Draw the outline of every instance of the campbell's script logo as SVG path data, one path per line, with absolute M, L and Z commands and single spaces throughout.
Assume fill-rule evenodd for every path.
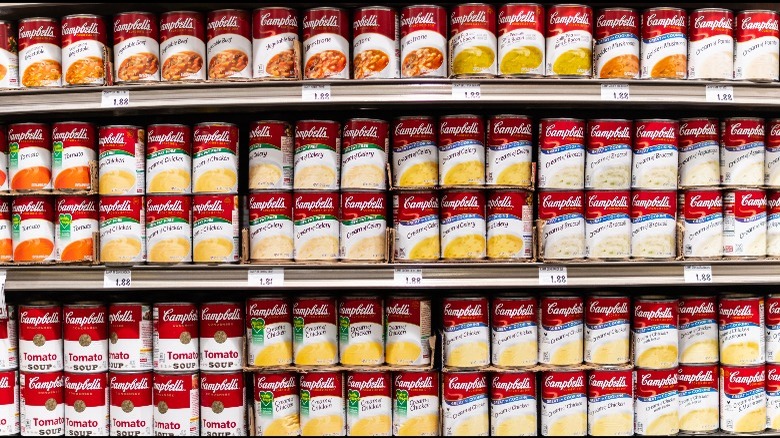
M 708 20 L 704 15 L 699 15 L 694 22 L 694 27 L 697 29 L 709 29 L 714 31 L 716 29 L 727 29 L 731 30 L 733 27 L 733 19 L 726 17 L 721 17 L 717 19 L 712 20 Z
M 703 125 L 699 126 L 692 126 L 688 123 L 683 123 L 680 127 L 680 136 L 691 137 L 713 136 L 717 138 L 718 132 L 716 124 L 712 123 L 707 123 Z
M 190 17 L 180 17 L 175 21 L 171 21 L 165 22 L 160 25 L 160 31 L 163 32 L 175 30 L 191 29 L 194 30 L 195 28 L 195 20 Z
M 767 31 L 767 30 L 776 32 L 779 28 L 778 24 L 778 20 L 770 18 L 766 18 L 765 20 L 757 21 L 753 21 L 751 16 L 745 16 L 741 23 L 741 28 L 744 30 L 755 30 L 761 32 Z
M 519 136 L 519 135 L 532 136 L 532 128 L 530 123 L 523 123 L 516 125 L 505 125 L 504 120 L 499 120 L 494 122 L 492 126 L 493 133 L 496 135 Z
M 574 14 L 569 14 L 561 15 L 557 10 L 550 15 L 549 23 L 557 25 L 565 25 L 567 26 L 573 24 L 590 25 L 590 19 L 588 14 L 577 12 Z
M 555 388 L 561 391 L 569 389 L 579 389 L 584 388 L 584 378 L 581 376 L 576 377 L 572 377 L 567 380 L 557 380 L 555 376 L 551 375 L 546 378 L 545 382 L 545 386 L 549 388 Z
M 67 23 L 63 23 L 62 30 L 62 36 L 73 36 L 78 34 L 83 35 L 96 35 L 99 33 L 98 22 L 92 22 L 75 26 L 71 26 Z
M 261 21 L 261 26 L 284 27 L 298 27 L 297 17 L 294 15 L 289 15 L 282 17 L 274 17 L 272 18 L 270 13 L 262 14 Z
M 635 318 L 640 318 L 650 320 L 672 320 L 674 317 L 671 307 L 660 307 L 648 310 L 641 305 L 635 305 L 635 310 L 634 314 Z
M 576 303 L 570 306 L 559 306 L 560 303 L 557 301 L 553 301 L 548 304 L 546 313 L 549 315 L 563 316 L 565 318 L 569 318 L 572 316 L 579 316 L 583 314 L 583 303 Z
M 55 389 L 63 388 L 64 384 L 64 380 L 62 375 L 60 375 L 55 378 L 50 380 L 45 380 L 38 376 L 30 377 L 26 382 L 27 387 L 31 389 L 47 391 L 51 391 Z
M 511 391 L 528 390 L 532 388 L 531 383 L 531 378 L 528 377 L 524 378 L 518 378 L 512 381 L 501 381 L 501 377 L 494 377 L 492 383 L 492 387 L 499 390 L 506 391 Z
M 720 209 L 722 206 L 722 199 L 720 196 L 716 196 L 713 198 L 704 198 L 699 194 L 692 196 L 689 200 L 689 206 L 695 208 L 716 209 Z
M 252 304 L 249 309 L 249 315 L 252 317 L 256 317 L 258 316 L 266 319 L 270 317 L 280 317 L 285 316 L 289 313 L 288 306 L 285 302 L 281 304 L 275 304 L 270 307 L 262 307 L 256 304 Z
M 44 26 L 42 25 L 35 29 L 30 29 L 22 28 L 19 33 L 19 39 L 21 40 L 35 38 L 55 38 L 55 32 L 53 26 Z
M 647 18 L 646 25 L 649 26 L 672 27 L 686 27 L 685 19 L 685 15 L 680 15 L 672 17 L 662 18 L 657 18 L 657 14 L 650 14 Z
M 559 129 L 556 124 L 551 124 L 545 127 L 545 134 L 547 137 L 568 138 L 573 138 L 582 139 L 584 136 L 584 127 L 572 126 L 567 128 Z
M 634 16 L 623 15 L 620 17 L 606 18 L 606 15 L 600 15 L 597 20 L 597 26 L 600 27 L 623 28 L 636 28 L 637 26 L 636 21 Z
M 613 376 L 607 379 L 598 379 L 596 375 L 591 375 L 589 381 L 589 386 L 599 388 L 603 390 L 608 389 L 627 389 L 628 385 L 626 377 L 622 376 L 619 377 Z
M 147 390 L 150 388 L 150 378 L 135 378 L 131 381 L 119 381 L 116 377 L 112 377 L 111 382 L 111 388 L 120 390 L 122 392 L 134 391 Z
M 17 203 L 13 203 L 13 210 L 14 214 L 40 213 L 43 213 L 45 210 L 45 206 L 43 201 L 33 201 L 35 202 Z
M 265 391 L 270 391 L 275 392 L 287 389 L 287 390 L 292 389 L 296 387 L 296 378 L 294 377 L 275 379 L 272 380 L 267 378 L 266 376 L 260 376 L 255 381 L 256 388 Z
M 476 378 L 472 380 L 461 382 L 457 376 L 449 379 L 447 383 L 448 383 L 448 388 L 452 390 L 456 390 L 468 392 L 480 389 L 483 389 L 487 387 L 486 377 L 482 376 Z
M 483 313 L 483 306 L 480 304 L 472 305 L 468 305 L 465 307 L 454 307 L 449 303 L 444 306 L 444 315 L 454 317 L 460 319 L 466 317 L 482 317 Z
M 437 25 L 433 12 L 421 12 L 414 16 L 401 16 L 401 26 L 428 25 Z
M 456 209 L 460 209 L 467 208 L 476 209 L 480 207 L 479 202 L 477 196 L 468 196 L 461 198 L 456 198 L 452 199 L 449 197 L 443 199 L 441 205 L 445 208 Z
M 441 123 L 440 128 L 440 132 L 443 134 L 453 135 L 456 136 L 466 134 L 478 135 L 480 130 L 479 127 L 479 123 L 475 122 L 472 123 L 466 122 L 460 125 L 451 126 L 446 121 Z
M 628 302 L 619 302 L 612 305 L 604 305 L 598 300 L 594 300 L 590 302 L 589 311 L 592 314 L 596 314 L 602 317 L 619 316 L 628 316 Z
M 632 200 L 632 204 L 634 207 L 638 207 L 646 209 L 669 209 L 671 208 L 669 196 L 656 196 L 652 198 L 642 199 L 639 194 L 635 194 Z
M 678 375 L 678 380 L 689 384 L 696 383 L 706 383 L 713 384 L 715 381 L 714 373 L 712 371 L 708 371 L 700 370 L 697 374 L 686 373 L 682 373 Z
M 142 31 L 151 32 L 151 20 L 138 18 L 133 22 L 123 23 L 122 24 L 120 20 L 116 20 L 114 26 L 114 32 L 125 32 Z
M 258 211 L 262 213 L 271 210 L 286 210 L 287 207 L 285 198 L 281 196 L 277 197 L 276 196 L 272 196 L 265 200 L 260 201 L 256 199 L 252 199 L 249 206 L 250 210 Z
M 742 375 L 740 371 L 735 371 L 729 374 L 729 382 L 734 383 L 746 385 L 763 385 L 765 379 L 763 369 L 762 371 L 758 371 L 753 374 L 746 375 Z
M 415 390 L 434 389 L 433 378 L 429 376 L 425 377 L 420 377 L 414 380 L 404 378 L 404 375 L 398 374 L 395 379 L 395 387 L 403 389 L 409 391 Z
M 731 135 L 735 135 L 753 137 L 758 137 L 763 138 L 764 134 L 764 125 L 760 124 L 750 127 L 745 127 L 743 128 L 741 123 L 733 123 L 730 130 Z
M 571 208 L 582 209 L 582 198 L 579 196 L 570 196 L 567 198 L 557 199 L 550 195 L 546 195 L 542 200 L 542 204 L 544 208 L 551 209 L 566 209 Z
M 312 20 L 305 16 L 303 20 L 303 28 L 308 29 L 322 27 L 339 27 L 339 22 L 338 18 L 335 14 L 331 16 L 324 16 L 320 18 Z
M 371 15 L 366 15 L 354 20 L 353 21 L 353 28 L 356 30 L 366 27 L 377 27 L 379 26 L 378 22 L 378 18 L 376 14 Z
M 194 323 L 198 321 L 198 316 L 197 312 L 193 309 L 188 312 L 184 313 L 179 313 L 174 309 L 165 309 L 162 320 L 168 322 L 176 322 L 182 324 L 190 323 Z
M 409 210 L 435 210 L 439 208 L 438 198 L 434 197 L 429 198 L 420 200 L 415 197 L 410 196 L 404 199 L 404 209 Z
M 433 124 L 427 122 L 423 122 L 418 125 L 414 126 L 407 126 L 402 123 L 398 123 L 395 128 L 395 135 L 400 136 L 434 136 L 433 128 Z
M 453 12 L 450 21 L 452 25 L 462 25 L 466 23 L 487 23 L 487 15 L 485 11 L 477 11 L 471 10 L 467 14 L 459 15 L 455 12 Z
M 208 22 L 207 27 L 209 30 L 231 28 L 239 28 L 238 18 L 235 16 L 222 16 L 217 20 L 213 20 Z
M 330 197 L 321 197 L 315 200 L 305 201 L 304 198 L 300 196 L 296 198 L 295 207 L 297 209 L 305 210 L 326 209 L 330 210 L 334 208 L 333 199 Z
M 516 24 L 536 24 L 536 14 L 534 10 L 523 11 L 519 11 L 518 13 L 509 15 L 505 14 L 503 10 L 499 14 L 498 22 L 501 24 L 507 24 L 511 25 Z

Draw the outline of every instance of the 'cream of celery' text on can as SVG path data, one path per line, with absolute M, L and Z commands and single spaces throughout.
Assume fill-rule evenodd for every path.
M 395 235 L 394 256 L 395 260 L 436 260 L 440 259 L 439 196 L 435 191 L 415 191 L 413 192 L 397 192 L 393 194 L 393 216 L 395 227 Z
M 386 227 L 387 220 L 386 199 L 385 193 L 350 191 L 342 191 L 341 197 L 340 220 L 340 236 L 339 255 L 342 260 L 358 260 L 379 261 L 386 260 L 386 248 L 387 244 Z
M 394 187 L 411 187 L 432 188 L 438 183 L 438 149 L 434 118 L 426 116 L 407 116 L 395 119 L 393 123 L 392 148 L 392 174 Z
M 487 201 L 487 256 L 491 259 L 528 259 L 532 258 L 533 202 L 532 193 L 518 190 L 495 190 L 489 193 Z
M 293 136 L 291 124 L 283 121 L 265 120 L 254 122 L 250 125 L 249 142 L 249 190 L 282 189 L 292 189 L 293 163 Z
M 439 122 L 439 185 L 444 186 L 480 186 L 485 184 L 485 136 L 483 118 L 477 115 L 449 115 L 440 117 Z
M 339 192 L 295 192 L 294 197 L 293 219 L 294 223 L 294 257 L 296 261 L 303 260 L 337 260 L 339 251 Z
M 343 142 L 341 156 L 341 189 L 384 190 L 387 185 L 387 168 L 389 141 L 389 124 L 384 120 L 361 118 L 354 118 L 349 120 L 344 124 L 343 135 Z
M 264 191 L 248 195 L 249 223 L 249 242 L 250 260 L 293 260 L 293 193 L 285 191 Z
M 486 255 L 486 215 L 484 192 L 475 190 L 453 190 L 443 193 L 441 200 L 441 216 L 440 227 L 442 258 L 446 260 L 466 260 L 483 259 Z
M 295 190 L 337 190 L 340 186 L 339 182 L 341 159 L 341 126 L 338 122 L 327 120 L 299 120 L 295 126 L 295 134 L 294 171 L 293 182 Z

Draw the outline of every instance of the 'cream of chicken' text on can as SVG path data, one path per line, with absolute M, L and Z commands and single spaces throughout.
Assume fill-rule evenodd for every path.
M 487 436 L 489 432 L 489 410 L 487 373 L 475 371 L 469 372 L 451 372 L 443 373 L 442 382 L 442 427 L 444 436 Z
M 383 301 L 381 297 L 373 295 L 349 295 L 339 298 L 339 356 L 341 364 L 349 366 L 361 366 L 380 365 L 385 363 L 384 350 L 384 322 L 385 322 Z
M 765 333 L 766 347 L 766 362 L 780 364 L 780 295 L 776 294 L 768 294 L 765 299 L 765 324 L 766 328 Z
M 302 296 L 295 299 L 292 306 L 293 324 L 293 338 L 294 364 L 299 365 L 333 365 L 338 363 L 338 327 L 337 304 L 336 298 L 324 296 Z
M 780 68 L 776 61 L 780 60 L 780 30 L 778 26 L 778 12 L 771 10 L 743 10 L 736 13 L 734 58 L 734 80 L 748 80 L 760 82 L 777 81 Z
M 470 368 L 485 366 L 490 363 L 490 346 L 489 309 L 487 297 L 454 296 L 445 298 L 443 303 L 444 347 L 444 363 L 445 367 Z
M 536 297 L 524 296 L 501 295 L 493 298 L 491 305 L 491 362 L 494 366 L 510 368 L 532 366 L 538 364 L 538 315 L 538 306 Z
M 429 341 L 431 334 L 431 299 L 420 296 L 398 295 L 385 298 L 386 331 L 385 352 L 386 363 L 393 366 L 404 365 L 418 366 L 431 364 L 431 348 Z
M 509 372 L 492 373 L 490 377 L 491 381 L 490 390 L 490 417 L 491 421 L 490 436 L 535 436 L 537 431 L 537 386 L 535 373 L 528 371 L 513 371 Z
M 679 414 L 679 425 L 680 431 L 690 433 L 709 433 L 717 431 L 719 423 L 718 364 L 688 365 L 683 364 L 678 369 Z
M 766 364 L 766 383 L 767 411 L 767 421 L 766 425 L 767 429 L 774 431 L 780 429 L 780 365 L 776 364 Z
M 637 435 L 676 435 L 679 431 L 679 419 L 678 414 L 679 396 L 677 368 L 663 369 L 645 369 L 637 368 L 634 372 L 635 401 L 634 406 L 634 430 Z
M 398 436 L 437 436 L 440 432 L 440 424 L 439 371 L 401 371 L 394 374 L 393 391 L 393 435 Z
M 303 374 L 299 376 L 300 394 L 300 423 L 302 436 L 344 436 L 346 424 L 345 417 L 345 409 L 348 401 L 345 399 L 344 376 L 342 372 L 315 371 Z
M 494 190 L 488 193 L 487 206 L 487 258 L 492 259 L 530 259 L 532 255 L 533 225 L 533 196 L 531 192 L 516 190 Z
M 722 365 L 720 369 L 720 429 L 727 433 L 750 433 L 763 432 L 766 428 L 767 421 L 766 408 L 766 367 L 762 365 L 739 367 Z
M 292 339 L 293 335 L 291 307 L 288 300 L 281 296 L 248 297 L 246 304 L 246 315 L 247 365 L 252 366 L 271 366 L 288 365 L 292 363 L 293 359 Z
M 257 371 L 253 374 L 254 392 L 254 416 L 255 432 L 258 436 L 275 435 L 297 436 L 300 432 L 300 423 L 299 412 L 300 406 L 298 382 L 298 377 L 296 373 L 288 371 Z
M 540 391 L 541 395 L 541 436 L 587 436 L 587 386 L 586 371 L 582 370 L 575 371 L 546 371 L 541 373 Z
M 630 307 L 631 301 L 629 297 L 609 294 L 596 294 L 588 297 L 585 302 L 584 355 L 584 359 L 586 363 L 602 366 L 623 365 L 630 361 L 629 350 L 630 326 Z
M 678 309 L 679 315 L 679 363 L 684 364 L 702 364 L 717 363 L 719 358 L 718 337 L 718 330 L 716 304 L 716 296 L 684 296 L 679 299 Z
M 746 366 L 759 365 L 765 363 L 765 319 L 764 300 L 762 296 L 738 294 L 730 294 L 720 298 L 718 312 L 720 359 L 721 365 L 738 366 Z
M 550 295 L 541 297 L 539 305 L 539 321 L 538 326 L 539 344 L 539 363 L 544 365 L 565 366 L 580 365 L 583 361 L 584 311 L 583 297 L 574 296 L 561 296 Z
M 647 369 L 666 369 L 676 367 L 678 363 L 678 346 L 679 342 L 678 321 L 678 300 L 659 297 L 642 297 L 635 300 L 634 305 L 632 333 L 634 345 L 633 347 L 634 363 L 636 367 Z
M 384 371 L 350 371 L 345 373 L 346 390 L 348 398 L 347 407 L 347 436 L 392 436 L 392 386 L 391 373 Z
M 634 432 L 634 391 L 632 369 L 597 369 L 589 372 L 588 377 L 588 434 L 592 436 L 632 436 Z

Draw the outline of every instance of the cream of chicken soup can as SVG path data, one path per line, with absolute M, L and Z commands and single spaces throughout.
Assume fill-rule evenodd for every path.
M 443 305 L 444 345 L 444 366 L 466 368 L 485 366 L 490 363 L 489 349 L 490 341 L 488 299 L 483 297 L 458 296 L 445 298 Z

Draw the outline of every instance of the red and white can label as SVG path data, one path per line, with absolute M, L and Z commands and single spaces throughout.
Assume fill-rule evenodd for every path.
M 634 421 L 635 433 L 639 435 L 673 435 L 679 432 L 678 406 L 679 404 L 677 368 L 658 370 L 636 369 L 634 373 L 635 400 L 634 407 L 635 420 Z
M 503 76 L 543 76 L 545 72 L 545 40 L 544 36 L 545 24 L 545 12 L 543 6 L 536 4 L 507 4 L 501 6 L 498 13 L 498 73 Z
M 384 352 L 384 310 L 382 298 L 377 296 L 368 297 L 348 296 L 339 299 L 339 341 L 340 363 L 344 365 L 380 365 L 385 363 Z
M 46 124 L 36 123 L 17 123 L 8 126 L 9 173 L 11 191 L 52 190 L 52 148 L 50 127 Z
M 339 189 L 341 158 L 341 125 L 337 122 L 326 120 L 303 120 L 297 122 L 295 128 L 295 143 L 293 184 L 295 189 L 335 190 Z
M 0 125 L 0 191 L 7 192 L 9 189 L 9 149 L 7 133 L 7 129 L 4 125 Z M 2 50 L 0 50 L 0 60 L 2 55 Z M 2 27 L 0 23 L 0 34 Z
M 544 189 L 584 189 L 585 155 L 585 124 L 583 120 L 577 119 L 541 119 L 539 133 L 538 182 L 538 187 Z
M 151 370 L 153 366 L 152 352 L 153 342 L 153 327 L 151 307 L 147 304 L 137 303 L 112 303 L 109 308 L 109 370 L 117 371 Z
M 401 12 L 400 21 L 401 37 L 400 41 L 401 57 L 401 78 L 426 76 L 424 77 L 447 77 L 448 69 L 447 27 L 448 21 L 447 12 L 444 7 L 432 5 L 416 5 L 404 7 Z
M 190 194 L 192 190 L 191 178 L 192 168 L 192 134 L 190 126 L 177 124 L 155 124 L 148 126 L 147 132 L 146 169 L 146 194 Z
M 354 79 L 394 79 L 399 77 L 399 58 L 400 54 L 399 41 L 399 27 L 398 16 L 395 10 L 391 8 L 378 6 L 370 6 L 356 9 L 353 13 L 353 57 Z
M 681 205 L 682 219 L 684 227 L 683 232 L 683 255 L 687 257 L 719 257 L 723 255 L 723 201 L 720 189 L 691 189 L 685 191 L 682 197 L 683 205 Z
M 387 166 L 389 142 L 389 126 L 386 121 L 374 119 L 363 119 L 355 118 L 347 121 L 344 126 L 343 135 L 343 148 L 341 158 L 341 189 L 385 190 L 387 184 Z
M 249 190 L 276 189 L 291 189 L 293 173 L 293 134 L 291 125 L 285 121 L 255 121 L 250 125 L 249 144 Z
M 339 257 L 343 260 L 360 260 L 381 261 L 386 259 L 387 238 L 386 233 L 387 222 L 386 195 L 382 191 L 381 193 L 342 191 L 341 198 L 341 208 Z
M 19 382 L 19 372 L 15 370 L 0 371 L 0 432 L 5 436 L 12 435 L 20 433 L 20 406 L 19 393 L 20 389 Z
M 541 374 L 541 431 L 543 436 L 585 436 L 587 432 L 587 407 L 586 384 L 586 371 L 546 371 Z
M 274 435 L 281 435 L 296 436 L 300 434 L 300 426 L 299 411 L 300 405 L 297 373 L 281 371 L 283 372 L 256 372 L 253 377 L 254 389 L 254 401 L 255 427 L 257 436 Z
M 395 230 L 394 259 L 399 260 L 436 260 L 440 259 L 439 198 L 436 192 L 398 192 L 393 195 L 394 203 L 393 207 Z
M 206 51 L 204 17 L 200 12 L 181 11 L 163 13 L 160 17 L 160 52 L 162 67 L 162 81 L 206 80 Z
M 718 429 L 719 421 L 718 364 L 711 365 L 681 365 L 678 371 L 679 421 L 680 431 L 698 433 L 713 432 Z
M 631 187 L 631 169 L 633 134 L 633 122 L 629 120 L 613 119 L 597 119 L 588 121 L 587 130 L 587 138 L 585 174 L 585 188 L 601 190 L 625 190 Z
M 116 82 L 160 81 L 159 40 L 158 20 L 155 14 L 144 12 L 130 12 L 128 13 L 121 13 L 114 16 L 113 38 L 114 68 Z
M 199 345 L 200 351 L 200 370 L 204 371 L 235 370 L 243 369 L 244 363 L 244 320 L 243 307 L 241 303 L 218 303 L 202 303 L 200 310 L 200 325 L 199 329 L 200 339 Z
M 532 139 L 532 120 L 526 116 L 514 115 L 497 115 L 489 118 L 487 126 L 486 173 L 486 185 L 492 185 L 526 187 L 532 186 L 532 156 L 533 152 Z
M 731 433 L 748 433 L 763 432 L 766 428 L 767 421 L 766 408 L 767 399 L 766 394 L 766 367 L 762 365 L 746 367 L 738 367 L 723 365 L 720 369 L 720 430 Z
M 717 314 L 716 313 L 716 297 L 712 296 L 698 297 L 686 297 L 680 298 L 678 307 L 679 315 L 679 363 L 687 364 L 717 363 L 719 359 Z
M 11 207 L 12 205 L 12 200 L 8 198 L 0 199 L 0 262 L 10 262 L 13 258 L 13 239 Z
M 199 349 L 198 313 L 196 304 L 186 303 L 156 303 L 153 307 L 153 314 L 154 334 L 153 338 L 154 350 L 154 371 L 168 370 L 173 371 L 198 370 Z
M 336 303 L 336 299 L 327 297 L 298 297 L 293 303 L 292 309 L 293 321 L 293 332 L 294 364 L 299 365 L 332 365 L 338 363 L 338 321 Z
M 759 189 L 738 189 L 734 190 L 724 190 L 723 195 L 723 256 L 734 256 L 761 257 L 766 255 L 767 249 L 767 202 L 766 191 Z
M 339 252 L 339 233 L 340 229 L 339 212 L 339 192 L 303 192 L 295 194 L 295 204 L 293 208 L 294 232 L 294 257 L 296 261 L 303 260 L 336 260 Z
M 747 366 L 763 364 L 765 360 L 765 323 L 764 298 L 756 296 L 734 298 L 720 298 L 718 316 L 719 330 L 720 360 L 722 365 L 737 366 Z
M 94 235 L 99 232 L 98 198 L 94 196 L 61 196 L 56 198 L 55 246 L 56 248 L 55 259 L 62 262 L 75 261 L 80 262 L 94 259 L 93 255 L 95 242 Z
M 235 263 L 239 261 L 239 219 L 238 215 L 239 205 L 237 195 L 194 195 L 193 200 L 193 261 L 197 263 Z
M 411 371 L 402 371 L 394 374 L 393 395 L 393 432 L 394 436 L 411 435 L 424 435 L 433 436 L 439 434 L 440 411 L 439 392 L 439 372 L 433 371 L 415 372 Z
M 533 223 L 533 193 L 522 191 L 496 190 L 489 193 L 487 201 L 487 257 L 493 259 L 530 259 L 532 255 Z
M 391 372 L 378 372 L 365 371 L 361 372 L 346 372 L 346 388 L 348 400 L 347 407 L 347 436 L 368 435 L 391 436 L 392 426 Z
M 586 258 L 603 259 L 627 259 L 630 255 L 631 231 L 630 208 L 629 202 L 630 194 L 629 190 L 612 191 L 600 190 L 587 191 L 585 195 L 587 203 L 585 210 L 585 254 Z
M 504 372 L 492 374 L 490 390 L 490 436 L 536 436 L 537 430 L 537 398 L 536 377 L 534 372 L 518 371 L 516 372 Z
M 290 192 L 278 191 L 253 193 L 248 196 L 250 251 L 250 260 L 293 260 L 293 237 L 294 233 L 293 216 L 293 194 Z
M 63 306 L 64 326 L 64 368 L 66 372 L 82 373 L 87 372 L 103 372 L 108 370 L 108 340 L 106 312 L 106 307 L 100 303 L 93 305 L 67 305 Z
M 229 436 L 246 436 L 245 393 L 244 375 L 242 371 L 226 373 L 213 373 L 203 372 L 200 376 L 200 395 L 199 399 L 200 405 L 201 433 L 206 436 L 220 435 Z
M 262 298 L 248 298 L 246 307 L 247 366 L 254 366 L 288 365 L 292 363 L 293 356 L 292 338 L 293 334 L 291 309 L 287 299 L 280 297 L 264 297 Z
M 47 372 L 63 370 L 63 358 L 62 313 L 61 308 L 57 305 L 34 306 L 20 305 L 18 310 L 19 316 L 19 366 L 21 371 L 30 372 Z
M 19 88 L 19 60 L 17 50 L 17 33 L 15 23 L 5 21 L 0 24 L 0 52 L 0 64 L 4 69 L 4 74 L 0 81 L 0 85 L 4 88 Z
M 443 436 L 487 436 L 489 432 L 489 417 L 488 384 L 486 372 L 452 372 L 443 374 L 442 393 L 442 420 Z
M 252 52 L 251 31 L 252 21 L 248 12 L 235 9 L 224 9 L 209 12 L 207 16 L 207 38 L 206 51 L 208 66 L 208 79 L 239 78 L 252 78 Z
M 780 365 L 776 364 L 766 364 L 766 377 L 767 419 L 766 428 L 772 430 L 776 430 L 780 429 Z
M 634 347 L 633 352 L 635 366 L 644 369 L 668 369 L 678 366 L 678 346 L 679 342 L 678 321 L 678 300 L 662 300 L 638 299 L 634 304 L 633 323 L 632 327 Z
M 489 312 L 488 301 L 486 297 L 474 298 L 468 298 L 446 297 L 443 304 L 444 347 L 444 365 L 448 367 L 476 367 L 485 366 L 490 363 L 489 349 L 490 345 Z
M 561 366 L 572 365 L 580 365 L 583 361 L 584 305 L 582 297 L 569 296 L 565 297 L 545 296 L 540 299 L 539 324 L 539 360 L 540 364 Z
M 583 258 L 585 254 L 585 240 L 584 195 L 583 191 L 552 191 L 538 193 L 538 218 L 544 221 L 542 229 L 541 254 L 544 259 L 574 259 Z
M 483 259 L 486 255 L 486 213 L 484 192 L 478 191 L 446 191 L 441 198 L 441 213 L 440 234 L 442 253 L 442 258 L 446 260 Z
M 766 229 L 767 239 L 767 256 L 774 257 L 780 256 L 780 190 L 769 190 L 767 193 L 767 225 Z
M 57 19 L 49 18 L 28 18 L 19 21 L 18 45 L 19 53 L 18 60 L 22 87 L 60 87 L 62 83 L 62 73 L 61 62 L 62 58 L 61 41 L 61 28 Z
M 492 5 L 481 3 L 468 3 L 452 7 L 450 18 L 450 37 L 449 44 L 450 74 L 454 76 L 475 75 L 497 75 L 496 53 L 497 49 L 496 28 L 496 15 Z
M 0 370 L 18 369 L 18 343 L 19 341 L 16 310 L 15 306 L 6 305 L 7 311 L 7 317 L 4 319 L 0 319 Z
M 18 262 L 47 262 L 55 259 L 54 209 L 52 198 L 41 196 L 26 196 L 12 198 L 12 233 L 13 261 Z
M 440 117 L 438 134 L 439 142 L 439 185 L 444 186 L 479 186 L 485 184 L 485 140 L 484 123 L 481 116 L 469 115 L 458 115 Z
M 185 195 L 151 195 L 146 197 L 146 223 L 147 255 L 146 260 L 151 263 L 186 263 L 192 261 L 191 239 L 192 231 L 192 197 Z
M 759 118 L 726 118 L 721 121 L 721 145 L 720 158 L 721 184 L 725 186 L 762 186 L 764 182 L 765 158 L 765 127 L 764 120 Z
M 303 15 L 302 24 L 304 79 L 350 79 L 350 63 L 349 59 L 350 45 L 348 40 L 350 23 L 348 12 L 344 9 L 329 7 L 321 7 L 306 10 Z
M 780 363 L 780 295 L 771 294 L 766 297 L 765 305 L 766 315 L 765 313 L 766 337 L 766 363 Z
M 764 185 L 770 187 L 776 187 L 780 186 L 780 119 L 773 119 L 769 122 L 768 133 L 766 138 L 765 153 L 765 166 Z
M 56 436 L 65 434 L 65 397 L 63 372 L 29 372 L 21 371 L 20 376 L 19 395 L 21 432 L 23 436 Z
M 675 79 L 685 79 L 687 75 L 687 30 L 686 21 L 687 15 L 684 9 L 665 7 L 648 8 L 642 12 L 641 45 L 641 79 L 658 79 L 662 78 Z
M 733 78 L 734 62 L 734 13 L 728 9 L 710 8 L 693 10 L 689 16 L 688 34 L 689 38 L 688 53 L 688 79 L 724 79 L 729 80 Z
M 263 7 L 253 11 L 252 35 L 253 59 L 253 78 L 298 78 L 301 72 L 296 68 L 295 49 L 299 32 L 297 10 L 285 7 Z
M 588 434 L 592 436 L 604 435 L 608 434 L 614 436 L 632 436 L 634 432 L 634 399 L 633 376 L 631 370 L 592 370 L 588 376 Z
M 385 312 L 387 320 L 386 343 L 386 362 L 391 365 L 413 365 L 417 366 L 430 364 L 431 358 L 431 348 L 429 341 L 431 334 L 431 300 L 426 298 L 397 296 L 395 297 L 387 297 L 385 301 Z
M 155 372 L 153 379 L 154 435 L 165 434 L 172 434 L 182 436 L 200 436 L 200 428 L 199 377 L 197 372 L 180 374 L 164 374 Z
M 99 195 L 143 195 L 145 186 L 145 160 L 144 131 L 141 127 L 126 125 L 100 126 L 98 139 L 99 151 Z
M 109 392 L 107 372 L 84 374 L 65 372 L 64 376 L 65 394 L 65 435 L 89 435 L 106 436 L 109 432 Z
M 639 77 L 639 60 L 640 50 L 639 27 L 639 17 L 636 10 L 627 8 L 618 7 L 602 9 L 597 16 L 595 25 L 594 44 L 594 77 L 602 79 L 612 78 L 617 79 L 635 79 Z
M 192 178 L 193 190 L 195 194 L 237 193 L 238 187 L 238 157 L 239 131 L 236 125 L 228 123 L 201 123 L 194 126 L 193 135 Z
M 398 187 L 418 187 L 433 188 L 438 182 L 438 150 L 436 133 L 434 131 L 434 119 L 430 117 L 402 117 L 395 120 L 393 126 L 392 146 L 393 144 L 392 165 L 393 186 Z
M 300 404 L 301 431 L 303 436 L 315 436 L 323 433 L 323 424 L 327 424 L 327 429 L 332 435 L 345 436 L 345 411 L 346 403 L 344 395 L 344 380 L 341 372 L 311 372 L 300 375 Z
M 582 5 L 552 5 L 547 11 L 546 46 L 546 76 L 571 76 L 590 77 L 592 73 L 593 25 L 593 13 L 591 7 Z
M 631 215 L 632 228 L 631 243 L 631 256 L 641 258 L 673 258 L 676 254 L 676 235 L 677 191 L 669 191 L 637 190 L 632 192 Z
M 80 14 L 82 15 L 69 15 L 62 18 L 62 68 L 64 75 L 64 85 L 104 85 L 106 76 L 104 66 L 105 62 L 106 28 L 103 18 L 95 15 Z
M 778 81 L 778 65 L 770 60 L 780 56 L 780 32 L 778 28 L 778 12 L 771 10 L 744 10 L 737 13 L 736 17 L 734 55 L 734 80 Z
M 714 118 L 691 118 L 680 120 L 679 137 L 679 170 L 678 181 L 680 187 L 711 187 L 720 185 L 719 154 L 719 141 L 718 120 Z
M 630 298 L 626 296 L 612 296 L 596 295 L 587 297 L 585 304 L 584 351 L 584 361 L 591 364 L 604 365 L 622 365 L 629 362 L 630 315 Z
M 669 190 L 677 188 L 678 176 L 678 121 L 663 119 L 636 120 L 636 131 L 633 150 L 632 181 L 631 186 L 635 189 L 648 189 Z
M 91 180 L 90 163 L 96 161 L 97 143 L 97 134 L 95 126 L 91 123 L 77 122 L 57 122 L 52 125 L 52 171 L 53 189 L 58 190 L 89 190 L 91 186 Z
M 123 373 L 109 372 L 110 430 L 113 436 L 132 435 L 151 435 L 153 428 L 153 408 L 152 397 L 153 375 L 151 371 L 137 373 Z
M 536 297 L 495 297 L 491 304 L 491 362 L 494 366 L 505 367 L 515 367 L 532 366 L 538 364 L 538 306 Z

